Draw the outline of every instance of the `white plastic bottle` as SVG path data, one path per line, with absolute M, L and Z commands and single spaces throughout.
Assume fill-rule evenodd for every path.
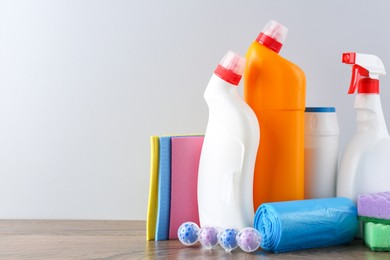
M 304 174 L 305 176 L 305 199 L 324 198 L 335 197 L 336 193 L 336 180 L 338 161 L 338 153 L 339 129 L 335 107 L 307 107 L 305 111 L 305 138 L 304 142 L 305 152 L 305 156 L 304 160 L 305 170 Z
M 253 204 L 253 182 L 254 166 L 260 137 L 260 133 L 257 118 L 253 111 L 243 100 L 238 93 L 237 88 L 245 67 L 245 59 L 229 50 L 216 69 L 207 86 L 204 96 L 209 108 L 209 119 L 201 154 L 198 175 L 198 205 L 200 222 L 201 226 L 208 225 L 223 227 L 232 227 L 240 229 L 249 226 L 253 226 L 254 209 Z
M 353 94 L 357 88 L 358 93 L 355 100 L 356 118 L 357 126 L 355 134 L 347 145 L 339 167 L 337 186 L 337 196 L 342 196 L 350 198 L 356 203 L 358 194 L 381 192 L 390 190 L 390 138 L 383 115 L 379 93 L 379 76 L 386 74 L 384 66 L 382 62 L 377 56 L 365 54 L 353 53 L 343 53 L 343 62 L 349 64 L 353 65 L 353 72 L 349 94 Z

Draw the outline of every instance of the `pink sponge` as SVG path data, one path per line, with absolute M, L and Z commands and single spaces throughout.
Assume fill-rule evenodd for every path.
M 197 184 L 199 160 L 204 138 L 203 136 L 186 136 L 184 137 L 172 137 L 171 142 L 171 201 L 170 216 L 169 239 L 177 239 L 179 226 L 186 221 L 194 222 L 199 225 L 199 219 L 197 197 Z
M 388 192 L 384 192 L 369 194 L 360 195 L 358 198 L 358 215 L 360 216 L 381 219 L 390 219 L 390 191 L 386 191 Z

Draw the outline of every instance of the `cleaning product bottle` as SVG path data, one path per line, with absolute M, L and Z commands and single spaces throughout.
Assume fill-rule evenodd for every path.
M 336 197 L 336 186 L 338 163 L 338 155 L 339 129 L 335 107 L 307 107 L 305 111 L 305 157 L 304 161 L 305 169 L 305 186 L 304 191 L 305 195 L 305 199 L 326 198 Z
M 208 225 L 222 227 L 232 227 L 240 229 L 253 224 L 254 211 L 252 194 L 254 166 L 260 137 L 259 125 L 255 114 L 238 94 L 237 88 L 245 67 L 245 59 L 229 50 L 219 64 L 211 78 L 204 94 L 205 99 L 209 108 L 209 118 L 200 159 L 198 175 L 198 200 L 199 218 L 201 226 Z
M 247 65 L 244 74 L 244 99 L 255 112 L 261 127 L 261 140 L 256 161 L 254 179 L 254 207 L 256 208 L 264 202 L 299 200 L 304 198 L 304 122 L 305 100 L 305 74 L 298 66 L 278 55 L 287 34 L 287 28 L 274 21 L 270 21 L 249 48 L 246 55 Z
M 390 191 L 390 138 L 383 115 L 379 93 L 379 76 L 386 74 L 384 66 L 381 60 L 376 55 L 353 53 L 344 53 L 341 62 L 352 65 L 352 77 L 348 94 L 354 94 L 357 89 L 357 94 L 355 99 L 356 119 L 356 131 L 354 135 L 347 145 L 340 164 L 337 183 L 337 196 L 347 197 L 356 202 L 358 194 L 371 193 Z

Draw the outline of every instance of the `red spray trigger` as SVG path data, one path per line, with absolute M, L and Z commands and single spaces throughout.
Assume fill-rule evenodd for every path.
M 346 64 L 352 65 L 352 76 L 349 89 L 348 94 L 352 94 L 356 92 L 356 89 L 359 94 L 379 94 L 379 76 L 386 75 L 386 72 L 383 63 L 380 58 L 374 55 L 369 54 L 365 54 L 353 52 L 348 52 L 342 54 L 342 62 Z
M 353 64 L 352 72 L 352 76 L 349 89 L 348 94 L 354 94 L 358 86 L 360 80 L 364 78 L 369 77 L 369 71 L 362 67 L 356 64 L 356 53 L 354 52 L 350 52 L 346 53 L 343 53 L 342 58 L 342 62 L 346 64 Z
M 369 76 L 369 71 L 364 68 L 360 66 L 355 64 L 352 69 L 352 76 L 349 89 L 348 94 L 353 94 L 355 93 L 360 80 L 364 78 L 368 78 Z
M 343 53 L 342 58 L 342 62 L 346 64 L 355 64 L 356 54 L 357 53 L 351 52 L 347 53 Z

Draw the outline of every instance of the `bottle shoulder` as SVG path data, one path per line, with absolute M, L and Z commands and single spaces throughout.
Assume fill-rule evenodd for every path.
M 292 61 L 287 59 L 275 52 L 262 45 L 257 42 L 253 42 L 251 46 L 250 46 L 246 55 L 247 63 L 253 62 L 256 63 L 256 62 L 260 64 L 265 62 L 274 64 L 274 66 L 278 66 L 282 69 L 286 70 L 290 70 L 298 75 L 303 78 L 305 78 L 304 71 L 296 64 Z
M 211 97 L 209 96 L 205 97 L 209 109 L 209 113 L 212 118 L 217 118 L 221 121 L 228 122 L 233 125 L 237 125 L 237 127 L 254 124 L 258 125 L 258 121 L 255 113 L 245 101 L 236 93 L 228 93 L 227 95 L 223 95 Z
M 206 99 L 209 111 L 208 124 L 207 123 L 206 136 L 210 132 L 216 133 L 219 137 L 226 136 L 230 136 L 228 139 L 239 141 L 241 143 L 247 145 L 250 143 L 258 143 L 260 136 L 260 130 L 258 120 L 256 115 L 253 111 L 243 100 L 238 94 L 232 94 L 227 97 L 221 98 L 221 97 L 209 100 Z
M 304 110 L 306 99 L 306 78 L 302 69 L 292 62 L 284 58 L 260 44 L 254 41 L 247 53 L 247 65 L 244 74 L 244 98 L 254 110 Z

